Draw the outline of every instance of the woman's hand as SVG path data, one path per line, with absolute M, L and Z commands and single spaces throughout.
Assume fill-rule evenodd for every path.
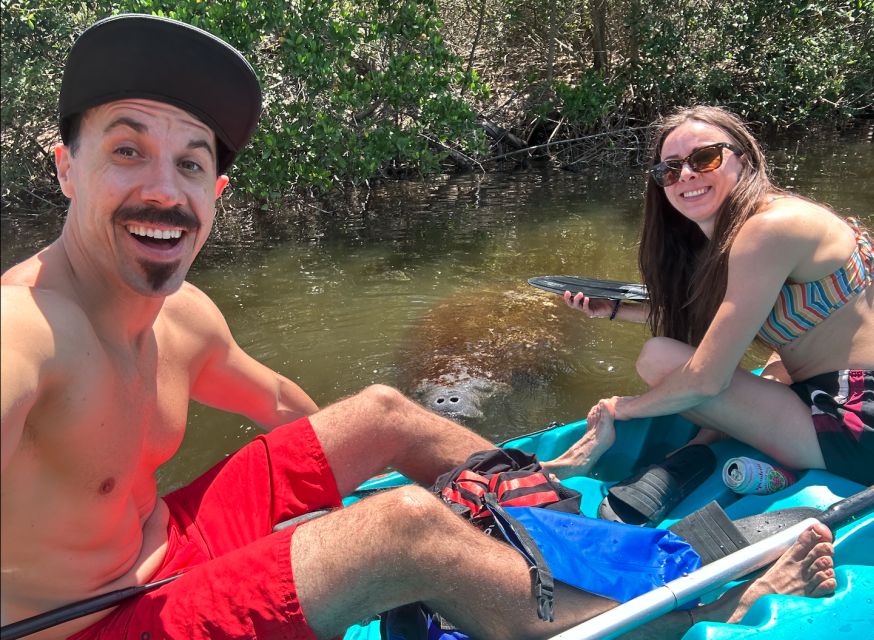
M 570 291 L 565 291 L 564 296 L 564 300 L 569 307 L 579 310 L 586 314 L 590 318 L 610 318 L 617 303 L 613 301 L 601 298 L 591 298 L 580 292 L 573 296 Z

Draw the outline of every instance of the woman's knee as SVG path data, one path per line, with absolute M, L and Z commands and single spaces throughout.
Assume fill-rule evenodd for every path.
M 666 375 L 689 360 L 695 350 L 689 345 L 674 339 L 662 337 L 655 337 L 648 340 L 643 346 L 636 362 L 636 369 L 639 376 L 650 386 L 654 386 L 661 382 Z

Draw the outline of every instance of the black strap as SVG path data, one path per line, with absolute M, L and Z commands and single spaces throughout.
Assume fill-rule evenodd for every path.
M 554 621 L 554 578 L 545 559 L 531 536 L 520 522 L 513 518 L 499 505 L 495 494 L 487 493 L 484 498 L 484 504 L 494 518 L 497 525 L 508 542 L 523 555 L 530 567 L 530 571 L 533 577 L 533 591 L 536 602 L 538 617 L 542 620 L 550 622 Z

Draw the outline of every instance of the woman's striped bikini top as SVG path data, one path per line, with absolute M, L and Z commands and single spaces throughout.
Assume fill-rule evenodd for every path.
M 868 233 L 862 231 L 856 219 L 850 218 L 846 221 L 856 233 L 856 247 L 845 266 L 818 281 L 798 283 L 787 282 L 782 288 L 775 305 L 758 333 L 760 338 L 774 347 L 781 347 L 796 339 L 840 308 L 874 281 L 874 250 Z

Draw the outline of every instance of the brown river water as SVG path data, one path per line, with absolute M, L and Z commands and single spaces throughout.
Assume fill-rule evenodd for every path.
M 439 340 L 479 340 L 497 331 L 508 332 L 524 352 L 527 334 L 544 315 L 530 312 L 531 305 L 561 303 L 549 312 L 557 321 L 550 349 L 541 355 L 556 362 L 541 375 L 513 381 L 513 392 L 483 405 L 484 417 L 468 424 L 493 441 L 542 428 L 553 421 L 568 422 L 582 418 L 599 398 L 641 391 L 633 363 L 648 334 L 642 325 L 590 320 L 564 307 L 559 299 L 525 284 L 530 276 L 563 274 L 638 281 L 636 258 L 643 180 L 640 166 L 622 174 L 612 171 L 573 173 L 538 167 L 512 173 L 472 174 L 384 184 L 362 195 L 358 213 L 340 216 L 317 211 L 291 217 L 284 229 L 252 219 L 218 232 L 196 263 L 188 279 L 210 295 L 225 315 L 238 343 L 251 355 L 299 383 L 321 407 L 377 382 L 409 389 Z M 769 143 L 776 182 L 874 225 L 874 126 L 866 125 L 839 136 L 794 136 Z M 162 490 L 181 485 L 254 437 L 258 428 L 240 416 L 224 414 L 192 402 L 188 430 L 180 452 L 158 472 Z M 2 221 L 2 270 L 49 242 L 58 233 L 63 214 L 39 220 L 4 210 Z M 429 310 L 454 307 L 478 320 L 445 327 L 421 324 Z M 504 291 L 522 292 L 528 303 L 501 302 Z M 760 365 L 763 352 L 752 352 L 743 364 Z

